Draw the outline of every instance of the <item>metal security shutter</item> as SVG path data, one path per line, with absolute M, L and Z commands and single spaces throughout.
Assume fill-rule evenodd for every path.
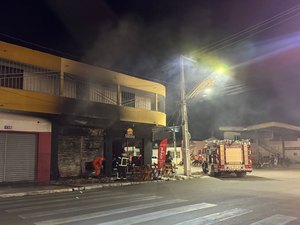
M 37 148 L 37 134 L 17 133 L 7 133 L 6 140 L 6 162 L 4 162 L 5 166 L 4 177 L 3 182 L 25 181 L 34 181 L 35 179 L 36 150 Z
M 5 159 L 6 141 L 6 133 L 0 133 L 0 182 L 3 182 L 4 180 L 4 175 Z

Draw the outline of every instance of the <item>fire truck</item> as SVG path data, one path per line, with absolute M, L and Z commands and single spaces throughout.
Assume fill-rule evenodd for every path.
M 228 174 L 235 173 L 239 177 L 244 177 L 248 172 L 252 172 L 252 164 L 250 144 L 250 140 L 215 140 L 213 141 L 209 141 L 204 148 L 204 153 L 205 161 L 202 165 L 203 172 L 211 176 L 219 176 L 223 174 Z

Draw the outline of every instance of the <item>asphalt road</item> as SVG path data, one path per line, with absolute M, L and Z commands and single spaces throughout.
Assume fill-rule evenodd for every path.
M 158 183 L 119 187 L 89 191 L 55 194 L 39 196 L 32 196 L 4 199 L 0 199 L 0 224 L 7 225 L 19 225 L 34 224 L 38 225 L 71 224 L 153 224 L 157 225 L 180 224 L 218 224 L 239 225 L 243 224 L 252 225 L 281 225 L 285 224 L 300 225 L 300 170 L 257 170 L 245 178 L 237 178 L 233 176 L 215 178 L 204 176 L 200 178 L 182 181 L 169 181 Z

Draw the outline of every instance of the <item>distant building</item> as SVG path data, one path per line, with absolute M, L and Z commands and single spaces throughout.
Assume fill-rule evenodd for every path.
M 142 154 L 143 164 L 151 163 L 152 147 L 151 133 L 153 127 L 166 125 L 165 103 L 166 89 L 162 84 L 135 77 L 68 59 L 48 54 L 42 52 L 0 41 L 0 182 L 26 181 L 35 182 L 48 182 L 51 178 L 79 176 L 85 172 L 85 164 L 93 160 L 95 156 L 100 155 L 105 157 L 105 174 L 110 175 L 112 168 L 112 157 L 121 153 L 122 149 L 127 150 L 134 149 L 134 153 L 138 152 Z M 130 127 L 130 133 L 125 136 Z
M 288 158 L 292 163 L 296 164 L 300 163 L 300 127 L 284 123 L 276 122 L 269 122 L 245 127 L 238 127 L 234 126 L 230 127 L 221 127 L 218 129 L 224 133 L 224 139 L 251 139 L 254 158 L 257 160 L 262 157 L 275 155 L 279 155 L 283 158 Z
M 197 155 L 201 154 L 201 150 L 203 149 L 206 144 L 205 140 L 190 140 L 190 154 L 195 156 L 196 155 Z

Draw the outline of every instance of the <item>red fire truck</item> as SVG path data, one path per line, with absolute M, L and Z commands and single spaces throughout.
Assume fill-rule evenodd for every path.
M 223 174 L 227 174 L 234 173 L 239 177 L 244 177 L 247 172 L 252 172 L 252 161 L 251 156 L 250 141 L 246 140 L 239 140 L 235 141 L 231 140 L 216 140 L 212 141 L 208 141 L 204 149 L 204 153 L 205 161 L 202 166 L 204 172 L 211 176 L 218 176 Z

